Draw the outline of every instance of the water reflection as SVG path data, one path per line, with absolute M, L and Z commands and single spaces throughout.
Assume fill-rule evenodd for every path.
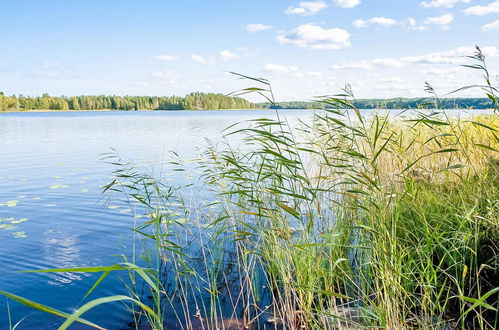
M 45 238 L 43 244 L 43 258 L 47 264 L 51 265 L 52 268 L 74 268 L 80 266 L 80 250 L 79 246 L 78 235 L 74 235 L 57 230 L 48 230 L 44 232 Z M 86 274 L 65 272 L 63 273 L 49 273 L 47 284 L 58 286 L 81 280 Z

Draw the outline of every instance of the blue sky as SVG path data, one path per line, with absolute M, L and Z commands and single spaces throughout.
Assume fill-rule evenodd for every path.
M 1 0 L 0 27 L 3 45 L 0 54 L 0 90 L 8 94 L 39 95 L 46 92 L 55 95 L 101 94 L 134 95 L 183 95 L 193 90 L 227 93 L 248 85 L 225 72 L 232 71 L 270 79 L 279 100 L 311 99 L 315 96 L 336 93 L 348 81 L 358 97 L 422 96 L 424 81 L 429 81 L 442 94 L 471 82 L 479 82 L 480 77 L 459 66 L 467 61 L 461 56 L 471 54 L 473 45 L 480 45 L 488 56 L 489 66 L 493 73 L 499 72 L 499 0 L 333 0 L 291 1 L 277 0 L 212 0 L 208 1 L 132 0 Z

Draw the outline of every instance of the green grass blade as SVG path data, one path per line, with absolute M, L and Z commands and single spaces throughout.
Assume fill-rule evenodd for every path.
M 26 306 L 40 311 L 58 316 L 67 319 L 72 315 L 52 308 L 35 302 L 8 292 L 2 291 L 0 289 L 0 295 L 2 295 Z M 105 329 L 93 323 L 86 320 L 82 319 L 77 316 L 72 322 L 79 322 L 97 329 Z

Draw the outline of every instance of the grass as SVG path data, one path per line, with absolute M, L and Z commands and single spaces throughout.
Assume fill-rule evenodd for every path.
M 450 118 L 445 111 L 427 110 L 394 117 L 379 114 L 365 115 L 358 108 L 348 85 L 341 95 L 323 97 L 322 102 L 336 108 L 316 113 L 312 121 L 304 123 L 297 130 L 276 114 L 276 119 L 259 119 L 229 128 L 225 133 L 241 140 L 238 147 L 222 144 L 208 146 L 196 166 L 203 173 L 196 187 L 174 187 L 136 169 L 112 152 L 107 160 L 116 165 L 115 178 L 103 191 L 116 193 L 130 203 L 139 203 L 143 218 L 134 217 L 135 240 L 132 259 L 111 267 L 42 270 L 46 272 L 74 271 L 103 273 L 89 293 L 112 271 L 128 272 L 129 295 L 106 297 L 91 300 L 70 315 L 5 292 L 0 293 L 18 302 L 65 318 L 62 328 L 76 322 L 90 323 L 82 318 L 86 310 L 110 301 L 125 301 L 134 316 L 136 328 L 146 324 L 155 329 L 168 328 L 167 318 L 176 317 L 175 323 L 185 329 L 283 328 L 287 329 L 384 328 L 390 329 L 427 328 L 495 329 L 499 327 L 499 118 L 496 113 L 466 119 Z M 491 85 L 483 56 L 478 48 L 471 68 L 484 71 L 485 83 L 474 88 L 482 88 L 498 110 L 497 89 Z M 234 94 L 259 93 L 273 103 L 273 92 L 268 80 L 237 75 L 258 85 Z M 180 160 L 173 160 L 174 172 L 187 171 Z M 205 202 L 199 199 L 200 191 L 208 196 Z M 436 104 L 440 100 L 428 84 Z

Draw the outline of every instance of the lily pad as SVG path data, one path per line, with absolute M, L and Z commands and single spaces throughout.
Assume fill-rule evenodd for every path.
M 0 227 L 0 229 L 11 230 L 16 228 L 17 226 L 10 224 L 1 224 Z
M 190 219 L 186 217 L 182 217 L 180 218 L 176 218 L 175 221 L 179 223 L 184 224 L 188 223 L 190 220 Z
M 11 234 L 15 237 L 13 238 L 23 238 L 27 237 L 26 233 L 23 231 L 19 231 L 18 232 L 14 232 Z
M 51 189 L 59 189 L 66 188 L 70 187 L 67 185 L 63 185 L 55 184 L 48 187 Z
M 12 224 L 16 224 L 24 222 L 30 220 L 27 218 L 21 218 L 23 219 L 13 220 L 11 222 Z

